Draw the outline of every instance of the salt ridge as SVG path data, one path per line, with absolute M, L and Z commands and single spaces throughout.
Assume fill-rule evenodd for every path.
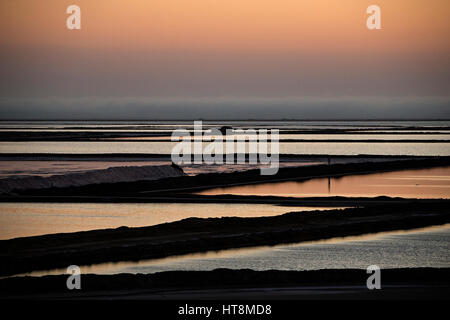
M 16 178 L 8 178 L 0 180 L 0 193 L 9 193 L 15 190 L 38 189 L 56 187 L 60 188 L 74 186 L 83 186 L 93 184 L 124 182 L 129 182 L 145 180 L 156 180 L 166 178 L 184 176 L 185 174 L 181 168 L 175 166 L 165 165 L 159 166 L 136 166 L 114 167 L 98 170 L 92 170 L 81 173 L 70 173 L 62 175 L 55 175 L 47 177 L 36 176 Z

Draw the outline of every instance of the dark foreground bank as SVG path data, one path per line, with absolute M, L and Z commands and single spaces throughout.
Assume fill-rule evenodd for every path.
M 450 299 L 450 268 L 415 268 L 413 269 L 391 269 L 381 270 L 381 289 L 369 290 L 366 285 L 367 279 L 370 275 L 364 270 L 355 269 L 339 270 L 295 271 L 280 271 L 276 270 L 264 271 L 218 269 L 211 271 L 174 271 L 151 274 L 81 275 L 81 290 L 68 290 L 66 284 L 67 276 L 23 277 L 9 278 L 0 280 L 0 299 L 79 299 L 86 300 L 118 299 L 122 300 L 131 299 L 181 300 L 237 299 L 397 299 Z

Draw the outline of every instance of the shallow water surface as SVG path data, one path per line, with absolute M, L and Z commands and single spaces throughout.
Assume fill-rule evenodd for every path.
M 435 168 L 414 170 L 408 170 L 361 175 L 354 175 L 335 178 L 321 178 L 298 182 L 294 181 L 238 186 L 223 188 L 217 188 L 203 191 L 198 193 L 204 195 L 210 195 L 231 194 L 235 195 L 284 196 L 300 197 L 329 196 L 366 197 L 387 196 L 394 197 L 417 198 L 450 198 L 450 167 Z
M 312 155 L 402 155 L 425 156 L 450 156 L 450 143 L 435 143 L 413 142 L 394 143 L 388 142 L 384 143 L 348 142 L 279 142 L 279 154 Z M 73 141 L 36 141 L 18 142 L 2 141 L 0 144 L 0 153 L 28 154 L 33 153 L 58 154 L 110 154 L 114 153 L 133 154 L 165 154 L 170 155 L 177 142 L 153 142 L 149 141 L 133 142 L 114 141 L 116 142 L 102 141 L 81 142 Z M 223 153 L 230 153 L 234 150 L 228 150 L 224 147 Z M 248 153 L 249 147 L 247 142 L 245 146 L 246 153 Z M 210 143 L 203 143 L 204 149 Z
M 289 207 L 266 204 L 211 204 L 189 203 L 65 203 L 0 203 L 0 239 L 6 239 L 55 233 L 61 233 L 83 231 L 98 229 L 115 228 L 122 226 L 135 227 L 147 226 L 180 220 L 192 217 L 199 217 L 204 218 L 229 216 L 248 217 L 271 216 L 278 215 L 292 211 L 307 211 L 329 209 L 327 208 L 301 207 Z
M 298 244 L 244 249 L 225 250 L 216 252 L 199 253 L 167 258 L 132 262 L 105 263 L 88 266 L 81 266 L 82 273 L 110 274 L 127 273 L 150 273 L 174 270 L 213 270 L 219 268 L 265 270 L 275 269 L 280 270 L 344 269 L 349 268 L 365 269 L 370 265 L 377 265 L 382 268 L 450 267 L 450 224 L 418 229 L 407 231 L 399 231 L 308 242 Z M 35 276 L 66 273 L 64 269 L 51 270 L 28 273 Z

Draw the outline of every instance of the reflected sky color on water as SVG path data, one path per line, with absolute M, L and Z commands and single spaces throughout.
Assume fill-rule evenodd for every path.
M 134 262 L 105 263 L 81 267 L 82 273 L 112 274 L 125 273 L 150 273 L 174 270 L 211 270 L 219 268 L 265 270 L 275 269 L 280 270 L 298 270 L 341 269 L 352 268 L 365 269 L 370 265 L 376 264 L 382 268 L 442 267 L 450 267 L 450 224 L 447 225 L 417 229 L 406 231 L 399 231 L 340 238 L 278 246 L 227 250 L 186 255 L 175 257 Z M 48 270 L 29 273 L 36 276 L 66 273 L 65 269 Z
M 196 203 L 0 203 L 0 239 L 6 239 L 55 233 L 61 233 L 120 227 L 122 226 L 135 227 L 148 226 L 185 219 L 191 217 L 209 218 L 229 216 L 248 217 L 273 216 L 292 211 L 302 211 L 323 210 L 329 208 L 301 207 L 278 206 L 267 204 L 216 204 L 210 203 L 206 204 Z
M 400 155 L 423 156 L 450 156 L 450 143 L 426 143 L 422 142 L 388 143 L 342 142 L 296 142 L 292 143 L 286 142 L 279 142 L 279 154 L 312 155 L 382 155 Z M 61 154 L 109 154 L 113 153 L 134 154 L 171 154 L 173 148 L 178 142 L 153 142 L 149 141 L 133 142 L 113 141 L 115 142 L 103 141 L 80 142 L 74 141 L 49 141 L 41 142 L 37 141 L 17 142 L 6 142 L 0 142 L 0 153 L 38 153 Z M 204 143 L 202 148 L 204 148 L 210 143 Z M 248 142 L 246 145 L 246 152 L 248 152 Z
M 450 167 L 437 168 L 414 170 L 409 170 L 362 175 L 356 175 L 337 178 L 322 178 L 309 180 L 302 182 L 290 181 L 286 182 L 251 185 L 212 189 L 199 192 L 199 194 L 206 195 L 232 194 L 237 195 L 258 195 L 263 196 L 267 195 L 300 197 L 329 196 L 368 197 L 383 196 L 413 198 L 450 198 Z

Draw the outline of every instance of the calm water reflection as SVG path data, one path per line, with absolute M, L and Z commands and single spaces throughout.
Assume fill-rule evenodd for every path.
M 80 267 L 83 273 L 111 274 L 124 273 L 151 273 L 172 270 L 211 270 L 219 268 L 265 270 L 275 269 L 282 270 L 302 270 L 354 268 L 363 269 L 370 265 L 375 264 L 382 268 L 431 267 L 450 267 L 450 224 L 443 226 L 426 228 L 407 231 L 390 232 L 354 237 L 337 238 L 300 244 L 232 250 L 228 250 L 160 259 L 131 262 L 107 263 Z M 49 274 L 60 274 L 65 273 L 65 268 L 47 271 L 33 272 L 28 274 L 37 276 Z
M 309 155 L 402 155 L 429 156 L 450 156 L 450 143 L 426 143 L 416 142 L 394 143 L 374 143 L 348 142 L 303 142 L 287 143 L 279 142 L 279 153 L 284 154 Z M 65 141 L 51 141 L 41 142 L 37 141 L 17 142 L 5 142 L 0 142 L 0 153 L 17 153 L 21 154 L 25 153 L 76 154 L 109 154 L 113 153 L 136 154 L 171 154 L 173 147 L 178 143 L 174 142 L 152 142 L 148 141 L 136 142 L 124 142 L 120 141 L 112 142 L 103 141 L 87 142 Z M 202 147 L 206 147 L 210 143 L 204 143 Z M 246 152 L 248 152 L 248 144 L 246 144 Z
M 338 196 L 365 197 L 384 196 L 414 198 L 450 198 L 450 167 L 435 168 L 416 170 L 409 170 L 362 175 L 347 176 L 339 178 L 326 178 L 314 179 L 302 182 L 284 182 L 211 189 L 200 192 L 199 194 L 208 195 L 228 194 L 245 195 L 263 195 L 286 196 L 304 197 L 319 196 Z
M 326 209 L 328 208 L 296 207 L 286 207 L 263 204 L 214 204 L 164 203 L 144 203 L 140 204 L 130 203 L 119 204 L 115 203 L 110 204 L 104 203 L 100 204 L 92 203 L 0 203 L 0 239 L 39 235 L 54 233 L 61 233 L 120 227 L 120 226 L 137 227 L 154 225 L 162 223 L 175 221 L 191 217 L 203 217 L 201 218 L 232 216 L 247 217 L 270 216 L 278 215 L 291 211 L 306 211 Z

